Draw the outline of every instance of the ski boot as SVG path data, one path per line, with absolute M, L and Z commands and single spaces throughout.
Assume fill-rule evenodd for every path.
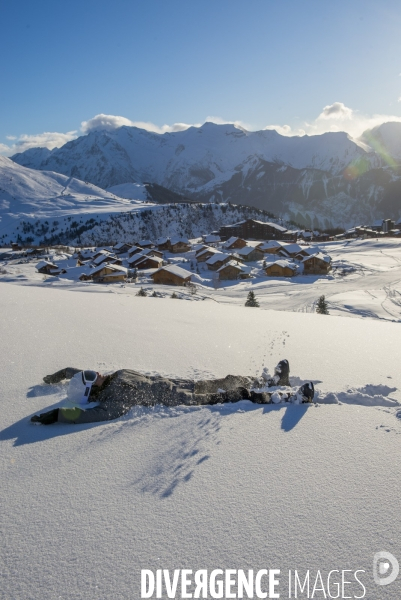
M 282 386 L 286 386 L 290 387 L 289 374 L 290 371 L 289 366 L 289 361 L 286 359 L 280 361 L 277 365 L 274 370 L 274 374 L 267 382 L 267 386 L 269 387 Z

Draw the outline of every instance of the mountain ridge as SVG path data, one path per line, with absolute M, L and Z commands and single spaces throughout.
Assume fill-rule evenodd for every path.
M 94 130 L 52 151 L 30 151 L 11 157 L 16 162 L 38 169 L 52 170 L 93 183 L 99 187 L 106 188 L 127 183 L 139 183 L 150 182 L 199 202 L 233 202 L 265 209 L 274 212 L 283 218 L 294 219 L 306 226 L 323 227 L 347 227 L 382 216 L 400 217 L 400 203 L 397 199 L 401 186 L 401 124 L 389 123 L 364 133 L 360 140 L 355 140 L 344 132 L 331 132 L 313 136 L 291 137 L 280 135 L 276 130 L 247 131 L 234 125 L 219 125 L 208 122 L 200 127 L 191 127 L 183 131 L 160 134 L 125 125 L 113 130 Z

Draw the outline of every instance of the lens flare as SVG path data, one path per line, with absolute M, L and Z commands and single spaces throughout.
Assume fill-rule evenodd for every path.
M 382 159 L 389 166 L 394 169 L 398 166 L 392 157 L 383 145 L 377 138 L 373 136 L 371 132 L 366 132 L 365 137 L 370 145 Z
M 349 164 L 345 169 L 343 173 L 344 179 L 349 180 L 353 180 L 362 175 L 369 170 L 370 165 L 368 159 L 365 157 L 360 157 Z

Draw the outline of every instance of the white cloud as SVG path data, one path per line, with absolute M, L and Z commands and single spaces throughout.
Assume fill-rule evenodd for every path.
M 1 143 L 0 144 L 0 154 L 2 154 L 6 155 L 10 154 L 9 149 L 10 151 L 10 147 L 8 145 Z
M 182 123 L 175 123 L 171 125 L 167 125 L 159 126 L 151 122 L 133 121 L 121 116 L 100 114 L 87 121 L 83 121 L 81 124 L 81 130 L 85 135 L 91 131 L 103 130 L 110 131 L 123 126 L 132 126 L 147 130 L 148 131 L 161 134 L 168 132 L 182 131 L 187 129 L 193 125 Z
M 385 115 L 381 114 L 365 115 L 346 106 L 340 102 L 335 102 L 331 105 L 325 106 L 320 114 L 311 122 L 304 122 L 301 127 L 292 129 L 289 125 L 279 126 L 268 125 L 264 129 L 276 129 L 280 134 L 289 136 L 304 135 L 317 135 L 330 132 L 344 131 L 355 138 L 359 138 L 363 132 L 386 122 L 392 121 L 401 122 L 401 117 L 393 115 Z
M 264 130 L 275 130 L 280 134 L 284 136 L 302 136 L 306 134 L 305 130 L 301 128 L 293 129 L 288 125 L 282 125 L 284 126 L 276 125 L 269 125 L 265 127 L 264 126 Z
M 103 114 L 99 114 L 87 121 L 83 121 L 81 124 L 81 131 L 85 134 L 91 131 L 102 130 L 107 130 L 105 131 L 113 130 L 119 127 L 124 126 L 132 126 L 133 122 L 126 118 L 121 116 L 107 115 Z
M 401 95 L 398 99 L 398 102 L 401 102 Z
M 7 139 L 16 141 L 10 145 L 0 144 L 0 154 L 11 155 L 22 152 L 31 148 L 40 147 L 45 147 L 51 150 L 61 146 L 77 137 L 77 131 L 71 131 L 66 133 L 52 132 L 47 132 L 31 135 L 24 134 L 19 136 L 7 136 Z
M 322 112 L 317 119 L 351 119 L 353 115 L 353 110 L 347 107 L 341 102 L 335 102 L 331 105 L 325 106 Z

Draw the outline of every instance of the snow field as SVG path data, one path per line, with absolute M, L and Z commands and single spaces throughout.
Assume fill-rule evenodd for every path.
M 1 573 L 0 596 L 1 600 L 100 599 L 140 599 L 140 569 L 213 568 L 302 570 L 363 569 L 368 599 L 399 600 L 400 581 L 377 592 L 371 577 L 373 553 L 384 549 L 401 558 L 399 475 L 400 408 L 394 401 L 401 402 L 400 324 L 376 319 L 348 319 L 304 313 L 251 309 L 226 303 L 209 300 L 194 302 L 136 297 L 130 287 L 79 285 L 69 282 L 34 281 L 27 270 L 22 285 L 0 281 L 0 338 L 2 342 L 0 396 L 2 423 L 0 434 Z M 65 397 L 66 385 L 46 386 L 41 377 L 65 366 L 89 367 L 105 373 L 124 367 L 155 374 L 199 378 L 239 374 L 260 375 L 265 367 L 272 369 L 281 358 L 289 358 L 293 385 L 312 379 L 318 391 L 318 404 L 312 406 L 256 405 L 247 402 L 209 407 L 137 408 L 118 421 L 86 426 L 35 426 L 29 422 L 30 415 L 58 405 Z

